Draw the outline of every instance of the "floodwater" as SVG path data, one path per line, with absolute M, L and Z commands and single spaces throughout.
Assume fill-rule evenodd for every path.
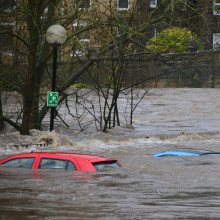
M 34 143 L 45 140 L 48 136 L 53 139 L 53 144 L 46 147 L 40 147 L 32 146 L 27 149 L 21 148 L 17 149 L 1 148 L 0 153 L 2 158 L 14 153 L 34 151 L 61 151 L 97 154 L 118 159 L 123 167 L 118 169 L 112 169 L 101 172 L 73 172 L 26 170 L 0 168 L 0 219 L 99 219 L 103 220 L 122 219 L 220 219 L 220 155 L 210 155 L 198 157 L 168 157 L 154 158 L 152 154 L 175 148 L 193 148 L 211 150 L 220 152 L 220 89 L 191 89 L 185 88 L 183 89 L 151 89 L 135 113 L 133 126 L 116 127 L 107 133 L 85 131 L 80 133 L 63 129 L 52 133 L 32 130 L 31 136 L 21 136 L 16 132 L 0 134 L 1 145 L 17 142 L 25 142 Z

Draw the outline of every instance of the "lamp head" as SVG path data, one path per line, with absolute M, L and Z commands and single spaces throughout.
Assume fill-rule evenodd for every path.
M 46 32 L 46 40 L 47 40 L 49 44 L 63 44 L 66 40 L 67 36 L 66 31 L 61 25 L 53 25 L 49 27 Z

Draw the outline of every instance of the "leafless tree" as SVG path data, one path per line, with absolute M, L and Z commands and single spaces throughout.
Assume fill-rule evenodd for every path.
M 150 1 L 138 1 L 132 5 L 129 11 L 117 11 L 116 2 L 112 1 L 103 2 L 97 1 L 91 6 L 92 10 L 88 10 L 82 6 L 80 0 L 78 5 L 72 4 L 68 4 L 68 1 L 48 0 L 29 0 L 25 1 L 17 0 L 15 5 L 8 10 L 3 6 L 1 16 L 2 20 L 2 24 L 10 21 L 14 23 L 13 31 L 0 29 L 0 36 L 6 36 L 13 40 L 13 47 L 12 66 L 4 68 L 4 74 L 0 74 L 2 92 L 7 88 L 19 95 L 17 100 L 22 100 L 22 107 L 20 113 L 14 118 L 3 116 L 4 112 L 0 111 L 0 128 L 2 128 L 2 122 L 4 121 L 12 125 L 23 134 L 29 134 L 29 130 L 32 128 L 40 129 L 43 120 L 49 109 L 46 104 L 45 95 L 41 91 L 43 87 L 49 87 L 42 83 L 50 84 L 50 77 L 49 64 L 52 59 L 51 54 L 51 47 L 45 40 L 44 34 L 49 26 L 55 23 L 61 23 L 68 31 L 68 39 L 64 47 L 60 47 L 58 52 L 60 72 L 63 73 L 57 83 L 57 89 L 61 95 L 60 104 L 65 101 L 69 110 L 68 101 L 69 103 L 67 90 L 84 75 L 88 76 L 93 87 L 93 91 L 97 96 L 99 100 L 98 111 L 95 104 L 84 96 L 80 96 L 76 93 L 76 104 L 84 108 L 82 114 L 76 107 L 76 118 L 81 130 L 85 128 L 83 125 L 83 117 L 87 114 L 92 115 L 98 128 L 103 131 L 120 124 L 120 117 L 119 112 L 120 104 L 118 101 L 124 87 L 128 87 L 125 94 L 130 94 L 131 100 L 129 102 L 131 107 L 130 118 L 131 124 L 133 113 L 137 105 L 143 96 L 139 94 L 139 101 L 134 103 L 133 89 L 148 78 L 134 81 L 135 75 L 133 73 L 133 80 L 129 80 L 127 68 L 130 62 L 130 58 L 135 53 L 140 53 L 145 52 L 146 41 L 152 38 L 152 31 L 155 27 L 161 29 L 166 26 L 177 24 L 179 16 L 173 8 L 180 6 L 172 1 L 172 5 L 169 1 L 164 1 L 162 13 L 157 9 L 150 10 L 145 7 Z M 191 4 L 187 6 L 191 12 L 197 13 L 198 17 L 201 12 Z M 85 41 L 85 36 L 90 37 L 92 44 L 90 48 L 86 48 Z M 69 68 L 63 70 L 62 59 L 69 61 Z M 13 72 L 13 80 L 7 80 L 7 72 Z M 86 107 L 85 103 L 90 103 L 90 110 Z M 153 54 L 152 59 L 159 56 L 159 54 Z M 65 59 L 72 53 L 72 59 Z M 125 79 L 131 83 L 125 86 Z M 5 104 L 0 102 L 0 110 L 2 110 L 1 105 Z M 57 115 L 59 118 L 59 113 L 57 110 Z M 97 112 L 101 112 L 98 117 Z M 192 18 L 183 15 L 189 19 Z M 61 120 L 66 124 L 65 120 Z

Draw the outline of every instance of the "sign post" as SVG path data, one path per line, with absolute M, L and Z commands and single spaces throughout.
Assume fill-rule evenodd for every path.
M 56 88 L 56 77 L 57 59 L 57 49 L 58 45 L 65 43 L 67 36 L 66 34 L 67 32 L 62 26 L 58 25 L 53 25 L 49 27 L 46 32 L 46 38 L 47 42 L 53 46 L 53 65 L 52 84 L 52 92 L 49 92 L 48 95 L 47 105 L 51 107 L 50 127 L 50 131 L 52 131 L 54 126 L 54 117 L 55 107 L 58 106 L 58 94 L 59 93 L 55 92 Z

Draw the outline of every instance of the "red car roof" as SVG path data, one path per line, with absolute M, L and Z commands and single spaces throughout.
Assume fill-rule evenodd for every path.
M 32 152 L 30 153 L 23 153 L 18 155 L 22 156 L 20 155 L 27 156 L 35 156 L 39 155 L 48 156 L 64 156 L 76 158 L 87 160 L 89 160 L 91 162 L 103 161 L 110 160 L 116 160 L 114 159 L 102 156 L 86 154 L 71 153 L 61 152 Z

